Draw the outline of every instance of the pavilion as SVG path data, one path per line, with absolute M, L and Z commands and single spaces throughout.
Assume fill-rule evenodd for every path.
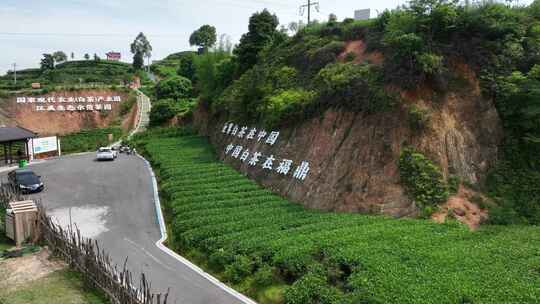
M 29 139 L 35 138 L 37 137 L 37 133 L 21 127 L 0 127 L 0 144 L 4 146 L 0 151 L 1 154 L 3 151 L 3 164 L 6 165 L 12 164 L 14 160 L 15 155 L 15 162 L 23 159 L 29 160 L 30 151 L 28 143 Z M 14 156 L 13 147 L 17 148 Z

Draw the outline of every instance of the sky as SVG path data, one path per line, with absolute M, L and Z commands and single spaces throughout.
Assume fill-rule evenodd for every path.
M 131 62 L 133 57 L 129 51 L 129 46 L 139 32 L 143 32 L 148 38 L 153 48 L 152 60 L 158 60 L 174 52 L 193 49 L 189 45 L 189 35 L 203 24 L 209 24 L 217 27 L 218 35 L 225 34 L 229 35 L 233 43 L 237 43 L 242 34 L 247 31 L 249 18 L 253 13 L 267 8 L 278 16 L 281 25 L 307 18 L 299 15 L 299 5 L 306 4 L 307 0 L 93 0 L 0 0 L 0 75 L 13 68 L 13 63 L 17 63 L 17 69 L 38 67 L 42 54 L 62 50 L 69 56 L 73 52 L 76 59 L 83 59 L 84 54 L 96 54 L 103 59 L 108 51 L 119 51 L 122 55 L 122 61 Z M 386 8 L 394 8 L 405 3 L 405 0 L 311 0 L 320 2 L 318 12 L 313 12 L 313 18 L 325 21 L 330 13 L 336 14 L 340 20 L 354 15 L 354 9 L 372 8 L 372 17 Z

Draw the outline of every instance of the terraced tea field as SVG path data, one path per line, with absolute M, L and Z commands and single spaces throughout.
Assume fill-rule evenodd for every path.
M 392 219 L 380 216 L 331 213 L 307 210 L 266 190 L 225 164 L 219 162 L 206 138 L 191 135 L 181 130 L 165 129 L 142 134 L 134 141 L 150 160 L 160 179 L 160 193 L 164 201 L 171 237 L 168 244 L 175 250 L 191 257 L 237 289 L 263 303 L 540 303 L 540 228 L 535 226 L 486 226 L 473 233 L 459 223 L 436 224 L 430 221 L 413 219 Z

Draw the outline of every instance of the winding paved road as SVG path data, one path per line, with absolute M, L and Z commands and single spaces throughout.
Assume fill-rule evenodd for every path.
M 103 246 L 117 264 L 121 265 L 128 255 L 128 266 L 136 276 L 142 271 L 147 274 L 155 292 L 163 292 L 171 288 L 169 303 L 204 304 L 223 303 L 243 303 L 239 299 L 210 281 L 194 270 L 157 248 L 155 242 L 161 238 L 155 212 L 151 174 L 144 161 L 136 156 L 120 155 L 115 162 L 95 162 L 92 153 L 55 159 L 30 166 L 37 174 L 41 175 L 46 187 L 44 192 L 31 196 L 41 199 L 48 212 L 63 224 L 68 224 L 71 211 L 71 220 L 78 225 L 85 236 L 97 239 Z

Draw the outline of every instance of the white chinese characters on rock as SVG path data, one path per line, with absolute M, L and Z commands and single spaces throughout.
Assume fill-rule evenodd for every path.
M 269 133 L 265 130 L 259 130 L 256 128 L 252 128 L 245 126 L 240 126 L 233 123 L 227 122 L 223 127 L 221 132 L 224 134 L 237 137 L 238 138 L 249 140 L 255 140 L 258 142 L 263 142 L 272 146 L 276 143 L 279 137 L 280 132 L 276 131 L 272 131 Z
M 249 166 L 253 167 L 259 165 L 263 170 L 274 171 L 278 174 L 286 176 L 291 172 L 293 172 L 292 177 L 303 182 L 307 177 L 310 170 L 309 162 L 303 161 L 296 167 L 294 171 L 291 171 L 294 163 L 292 160 L 284 159 L 278 162 L 276 158 L 272 155 L 265 157 L 259 152 L 251 153 L 248 149 L 238 145 L 236 146 L 231 143 L 225 147 L 225 155 L 229 155 L 233 158 L 238 159 L 242 162 L 247 162 Z
M 35 105 L 33 109 L 37 112 L 67 112 L 84 111 L 88 112 L 99 111 L 112 111 L 113 103 L 122 101 L 122 96 L 72 96 L 68 97 L 64 96 L 50 96 L 46 97 L 16 97 L 16 104 L 26 104 Z
M 295 166 L 294 160 L 285 159 L 279 160 L 273 155 L 265 156 L 259 152 L 252 152 L 247 148 L 231 143 L 225 147 L 225 155 L 237 159 L 251 167 L 259 166 L 264 170 L 275 172 L 280 175 L 286 176 L 290 175 L 297 180 L 304 181 L 308 176 L 310 169 L 309 162 L 305 161 L 300 162 Z M 271 146 L 275 145 L 280 135 L 280 131 L 274 131 L 268 132 L 262 129 L 259 130 L 254 127 L 242 126 L 228 122 L 223 125 L 221 131 L 223 134 L 250 141 L 262 142 Z
M 35 112 L 67 112 L 65 111 L 71 112 L 80 111 L 78 112 L 84 111 L 88 112 L 101 111 L 112 111 L 112 104 L 89 104 L 83 105 L 79 104 L 75 106 L 75 105 L 70 104 L 65 106 L 63 105 L 47 105 L 49 106 L 41 105 L 35 105 Z

